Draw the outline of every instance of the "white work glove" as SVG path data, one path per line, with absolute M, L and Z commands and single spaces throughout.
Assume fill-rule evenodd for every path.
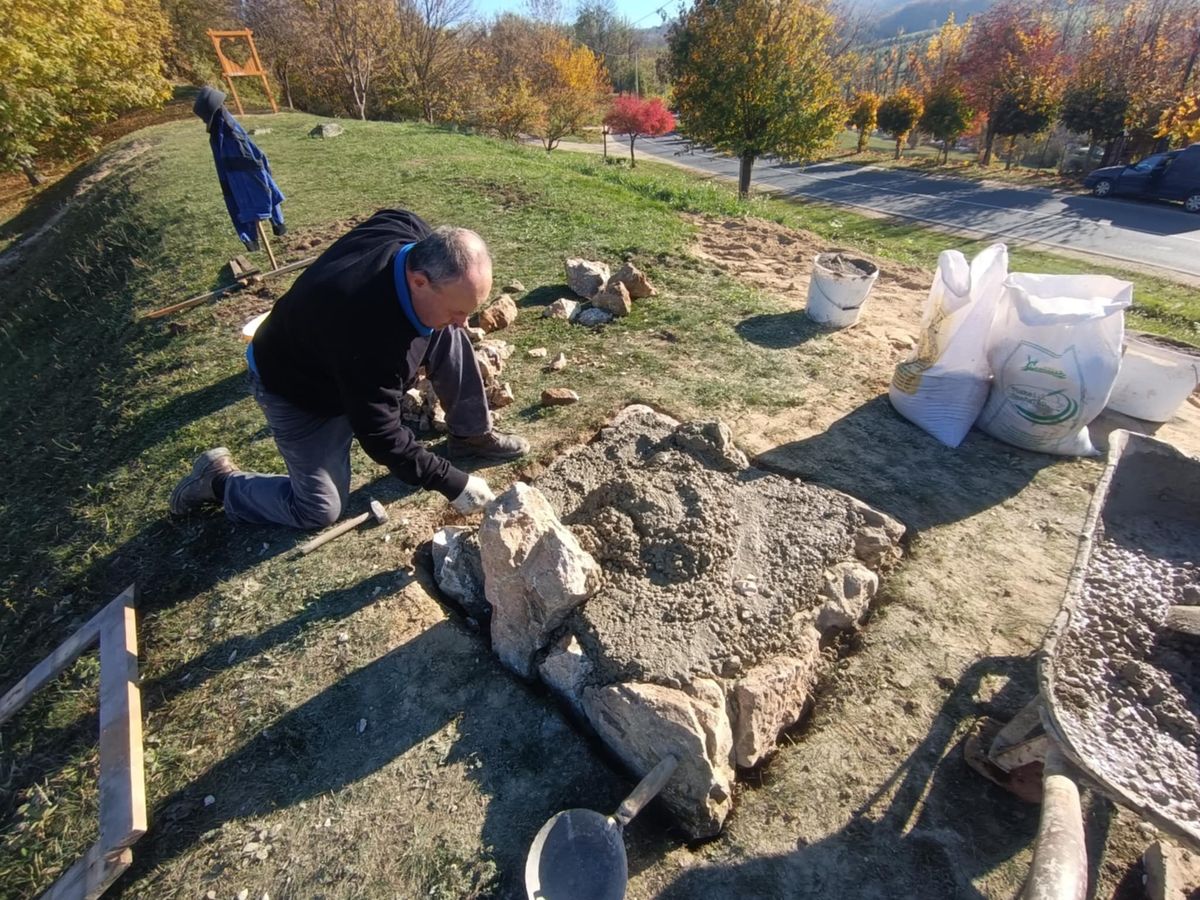
M 479 477 L 471 475 L 465 488 L 450 504 L 460 514 L 467 515 L 479 511 L 489 502 L 495 499 L 495 495 L 486 481 Z

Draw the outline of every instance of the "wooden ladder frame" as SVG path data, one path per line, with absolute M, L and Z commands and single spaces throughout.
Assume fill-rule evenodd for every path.
M 41 688 L 66 669 L 96 642 L 100 646 L 99 720 L 99 839 L 42 896 L 42 900 L 95 900 L 132 864 L 131 847 L 147 830 L 140 690 L 138 684 L 136 619 L 137 585 L 131 585 L 29 672 L 0 699 L 0 725 L 9 719 Z
M 251 30 L 247 29 L 231 31 L 221 31 L 209 29 L 206 32 L 211 39 L 222 70 L 222 75 L 228 86 L 236 104 L 239 117 L 244 115 L 244 109 L 233 80 L 236 77 L 257 77 L 261 79 L 266 95 L 271 105 L 273 112 L 278 113 L 278 107 L 271 91 L 267 77 L 256 49 Z M 229 59 L 221 49 L 221 42 L 226 39 L 234 40 L 243 39 L 248 43 L 250 51 L 250 60 L 243 66 Z

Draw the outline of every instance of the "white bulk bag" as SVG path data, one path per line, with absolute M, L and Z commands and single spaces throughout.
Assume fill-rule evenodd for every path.
M 991 372 L 987 358 L 988 334 L 1007 273 L 1008 257 L 1005 244 L 994 244 L 977 255 L 969 266 L 963 254 L 954 250 L 941 252 L 936 273 L 924 311 L 918 347 L 913 357 L 897 366 L 889 390 L 889 398 L 896 411 L 949 447 L 958 447 L 977 418 L 987 398 Z
M 994 437 L 1024 449 L 1063 455 L 1096 455 L 1086 427 L 1105 407 L 1120 367 L 1124 327 L 1123 312 L 1132 302 L 1132 284 L 1106 276 L 1013 274 L 1007 279 L 991 332 L 989 358 L 995 379 L 977 425 Z

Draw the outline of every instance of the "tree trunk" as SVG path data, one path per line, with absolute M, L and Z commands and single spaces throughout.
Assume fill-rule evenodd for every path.
M 862 153 L 865 151 L 868 143 L 868 136 L 865 128 L 859 128 L 859 135 L 857 145 L 857 152 Z
M 897 136 L 895 140 L 895 148 L 894 159 L 899 160 L 901 157 L 901 149 L 903 140 L 903 136 Z
M 603 159 L 607 162 L 607 144 L 608 128 L 602 129 L 603 149 Z
M 295 109 L 291 92 L 290 77 L 285 76 L 283 79 L 285 93 L 287 105 L 289 109 L 294 111 Z
M 44 183 L 45 179 L 37 170 L 33 160 L 27 156 L 22 156 L 16 161 L 32 187 L 37 187 Z
M 993 126 L 989 118 L 989 121 L 986 132 L 984 155 L 981 164 L 985 167 L 990 165 L 992 157 L 995 134 L 993 130 Z
M 634 155 L 634 143 L 636 139 L 636 135 L 630 134 L 630 146 L 631 168 L 634 168 L 636 165 L 636 161 Z
M 740 159 L 739 188 L 739 196 L 742 200 L 748 198 L 750 190 L 752 166 L 756 155 L 752 152 L 744 152 Z

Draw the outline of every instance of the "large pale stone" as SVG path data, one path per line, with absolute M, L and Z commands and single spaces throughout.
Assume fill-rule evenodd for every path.
M 859 562 L 850 561 L 837 564 L 825 572 L 821 593 L 826 600 L 817 613 L 816 626 L 823 635 L 835 630 L 847 630 L 855 628 L 865 617 L 879 584 L 878 575 Z
M 565 262 L 567 281 L 569 288 L 578 295 L 589 300 L 599 293 L 609 279 L 611 273 L 609 267 L 602 262 L 585 260 L 581 258 L 567 258 Z
M 326 139 L 339 136 L 345 132 L 344 127 L 337 123 L 332 122 L 319 124 L 309 131 L 309 136 Z
M 579 316 L 582 304 L 578 301 L 565 298 L 559 298 L 544 309 L 543 317 L 558 318 L 569 322 L 573 321 Z
M 486 396 L 488 402 L 489 408 L 496 410 L 504 408 L 515 402 L 515 395 L 512 390 L 510 382 L 505 382 L 501 383 L 497 382 L 487 387 Z
M 1164 840 L 1156 840 L 1145 852 L 1142 859 L 1145 872 L 1145 893 L 1148 900 L 1188 900 L 1200 893 L 1200 857 L 1188 850 L 1179 848 Z
M 636 683 L 614 684 L 585 690 L 583 703 L 586 716 L 604 742 L 639 776 L 644 775 L 667 754 L 674 754 L 680 763 L 660 796 L 688 834 L 697 839 L 717 835 L 732 806 L 731 785 L 734 778 L 731 729 L 721 687 L 711 680 L 699 679 L 692 684 L 692 693 L 652 684 Z
M 611 280 L 608 285 L 592 298 L 593 308 L 602 310 L 617 318 L 629 315 L 632 310 L 632 302 L 628 291 L 624 284 Z
M 630 262 L 626 262 L 609 278 L 609 283 L 620 282 L 626 287 L 631 298 L 638 299 L 656 295 L 657 291 L 642 272 Z
M 493 609 L 491 632 L 493 648 L 504 664 L 526 678 L 532 674 L 532 658 L 571 611 L 594 594 L 602 581 L 599 564 L 581 547 L 573 534 L 561 523 L 547 499 L 538 490 L 518 481 L 487 508 L 479 533 L 486 597 Z
M 440 590 L 447 596 L 461 605 L 468 614 L 477 620 L 485 620 L 491 611 L 484 595 L 483 574 L 479 543 L 475 529 L 450 526 L 435 531 L 432 542 L 434 576 Z
M 736 683 L 731 694 L 735 759 L 738 766 L 749 767 L 757 765 L 773 752 L 779 733 L 799 721 L 809 700 L 820 660 L 819 633 L 810 627 L 805 634 L 803 643 L 796 648 L 796 655 L 775 657 L 753 667 Z
M 580 399 L 578 394 L 572 390 L 565 388 L 556 388 L 544 389 L 541 395 L 541 404 L 544 406 L 556 406 L 569 405 L 576 402 Z
M 583 715 L 582 696 L 588 678 L 593 668 L 577 638 L 573 634 L 568 634 L 559 640 L 550 650 L 540 665 L 538 670 L 542 681 L 557 693 L 581 715 Z
M 491 333 L 509 326 L 517 319 L 518 311 L 515 302 L 509 294 L 502 294 L 495 301 L 486 307 L 478 314 L 477 321 L 478 327 L 487 333 Z

